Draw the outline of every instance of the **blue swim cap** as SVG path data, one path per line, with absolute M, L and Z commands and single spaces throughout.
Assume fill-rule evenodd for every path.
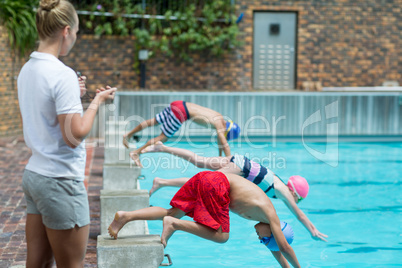
M 281 228 L 284 235 L 288 243 L 290 244 L 292 243 L 294 238 L 294 234 L 293 230 L 291 226 L 285 222 L 281 221 Z M 274 251 L 279 251 L 279 248 L 277 244 L 273 235 L 273 234 L 269 237 L 264 237 L 260 239 L 260 242 L 264 244 L 269 250 Z
M 240 133 L 240 128 L 237 124 L 232 121 L 227 121 L 226 124 L 226 129 L 225 136 L 227 140 L 237 139 L 239 137 Z

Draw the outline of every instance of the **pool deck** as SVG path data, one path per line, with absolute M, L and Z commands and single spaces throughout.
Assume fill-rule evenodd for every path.
M 26 249 L 25 232 L 26 210 L 26 205 L 21 185 L 22 176 L 24 168 L 31 154 L 29 149 L 25 144 L 21 135 L 20 137 L 0 138 L 0 267 L 12 267 L 16 268 L 25 267 Z M 100 191 L 102 188 L 102 178 L 104 155 L 103 143 L 96 140 L 92 140 L 87 143 L 97 144 L 94 146 L 87 146 L 87 153 L 86 180 L 88 183 L 88 192 L 90 208 L 91 224 L 87 250 L 84 267 L 97 267 L 96 247 L 97 241 L 97 237 L 100 232 Z

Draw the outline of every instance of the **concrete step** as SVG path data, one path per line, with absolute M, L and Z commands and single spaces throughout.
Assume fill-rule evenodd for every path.
M 113 165 L 109 164 L 105 164 L 103 168 L 103 190 L 122 190 L 137 189 L 137 180 L 141 173 L 141 168 L 137 166 L 117 164 Z
M 97 248 L 98 268 L 129 268 L 133 267 L 140 268 L 154 268 L 159 267 L 164 257 L 164 248 L 160 241 L 160 235 L 145 235 L 121 236 L 116 240 L 105 236 L 99 235 L 97 241 Z
M 105 148 L 116 148 L 123 147 L 123 135 L 131 130 L 131 127 L 129 126 L 129 122 L 125 121 L 118 121 L 110 120 L 106 122 L 105 131 Z M 136 144 L 132 142 L 130 142 L 130 147 L 131 149 L 136 148 Z
M 129 153 L 134 150 L 125 148 L 123 145 L 117 148 L 111 148 L 105 147 L 104 154 L 104 164 L 115 164 L 119 165 L 120 164 L 135 165 L 134 161 L 130 158 Z
M 107 229 L 112 222 L 117 211 L 131 211 L 149 207 L 149 194 L 147 190 L 135 190 L 100 190 L 100 204 L 101 212 L 100 225 L 100 235 L 107 235 L 108 233 Z M 146 221 L 133 221 L 125 225 L 119 232 L 119 236 L 136 235 L 147 234 L 147 226 Z
M 123 147 L 123 134 L 124 136 L 125 132 L 107 132 L 105 138 L 105 148 L 116 148 Z M 132 145 L 131 143 L 130 145 Z
M 105 138 L 105 148 L 115 148 L 124 147 L 123 142 L 123 135 L 128 132 L 117 132 L 109 131 L 111 132 L 107 132 Z M 132 139 L 130 139 L 129 145 L 131 150 L 134 150 L 136 147 L 137 149 L 137 143 Z

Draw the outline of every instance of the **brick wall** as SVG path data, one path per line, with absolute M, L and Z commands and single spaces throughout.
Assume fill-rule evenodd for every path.
M 108 85 L 116 86 L 121 90 L 125 89 L 130 90 L 137 87 L 137 80 L 138 76 L 134 70 L 134 37 L 129 37 L 125 38 L 121 37 L 113 37 L 109 36 L 98 38 L 91 35 L 79 35 L 75 44 L 68 56 L 60 58 L 65 64 L 87 76 L 87 86 L 88 90 L 92 91 L 100 87 Z
M 188 63 L 172 58 L 167 58 L 161 54 L 149 59 L 146 64 L 147 72 L 146 90 L 246 91 L 253 90 L 252 80 L 253 74 L 253 15 L 255 11 L 290 11 L 298 13 L 297 32 L 297 88 L 301 90 L 303 82 L 310 81 L 320 82 L 326 87 L 381 86 L 385 80 L 397 80 L 402 86 L 402 0 L 330 0 L 326 1 L 298 0 L 293 1 L 273 0 L 268 1 L 258 0 L 253 1 L 239 0 L 236 4 L 236 14 L 243 12 L 245 16 L 239 25 L 241 33 L 239 38 L 244 41 L 244 45 L 232 53 L 221 58 L 212 57 L 208 55 L 193 55 L 193 63 Z M 87 76 L 89 90 L 94 90 L 101 86 L 110 85 L 119 87 L 119 90 L 139 90 L 139 73 L 133 69 L 135 52 L 134 37 L 107 37 L 97 38 L 87 35 L 79 35 L 77 42 L 69 56 L 60 59 L 69 66 Z M 19 117 L 16 87 L 12 88 L 12 60 L 4 30 L 0 26 L 0 115 L 3 119 L 0 123 L 0 136 L 9 135 L 21 132 L 21 125 Z M 22 63 L 17 63 L 15 67 L 17 75 Z
M 310 80 L 322 82 L 323 86 L 337 87 L 372 86 L 381 86 L 385 80 L 398 80 L 402 85 L 402 79 L 400 74 L 402 70 L 402 0 L 389 1 L 367 0 L 350 1 L 346 0 L 312 1 L 277 1 L 251 1 L 236 1 L 240 5 L 238 10 L 245 11 L 245 18 L 244 22 L 247 44 L 244 49 L 250 56 L 252 52 L 252 17 L 255 10 L 262 11 L 267 10 L 294 11 L 298 12 L 298 30 L 297 79 L 299 89 L 302 82 Z
M 173 58 L 167 58 L 162 54 L 156 55 L 146 62 L 147 72 L 146 90 L 171 90 L 242 91 L 252 90 L 253 60 L 253 16 L 255 11 L 289 11 L 298 13 L 297 32 L 297 88 L 301 90 L 303 82 L 310 81 L 321 82 L 322 86 L 332 87 L 379 86 L 386 80 L 396 80 L 402 85 L 402 0 L 364 0 L 352 1 L 344 0 L 314 1 L 310 0 L 288 1 L 277 0 L 265 1 L 260 0 L 252 1 L 236 1 L 237 14 L 244 13 L 244 18 L 240 24 L 241 34 L 239 38 L 244 41 L 244 46 L 221 58 L 212 57 L 208 55 L 193 55 L 193 63 L 189 63 Z M 101 81 L 109 81 L 113 84 L 121 85 L 125 89 L 138 90 L 139 74 L 132 70 L 134 49 L 133 38 L 112 40 L 109 36 L 98 40 L 84 35 L 74 48 L 74 57 L 69 56 L 66 62 L 77 66 L 81 65 L 83 70 L 88 69 L 88 73 L 93 75 L 95 85 Z M 80 63 L 79 55 L 83 55 L 85 61 Z M 87 62 L 84 55 L 90 53 Z M 114 74 L 120 73 L 120 79 Z
M 0 119 L 0 136 L 8 136 L 17 135 L 22 133 L 22 127 L 19 110 L 18 101 L 16 81 L 15 79 L 21 67 L 21 62 L 17 59 L 13 57 L 8 43 L 8 35 L 4 27 L 0 26 Z

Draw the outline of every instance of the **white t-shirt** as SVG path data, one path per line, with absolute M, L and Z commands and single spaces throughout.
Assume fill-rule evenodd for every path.
M 74 71 L 63 63 L 53 55 L 45 53 L 33 52 L 30 56 L 29 60 L 22 68 L 18 78 L 18 98 L 23 121 L 23 129 L 25 141 L 28 147 L 32 150 L 32 154 L 26 167 L 29 170 L 48 177 L 63 177 L 71 179 L 80 180 L 84 179 L 85 171 L 86 151 L 84 142 L 75 148 L 71 148 L 64 142 L 57 116 L 61 114 L 84 113 L 80 99 L 80 90 L 77 76 Z

